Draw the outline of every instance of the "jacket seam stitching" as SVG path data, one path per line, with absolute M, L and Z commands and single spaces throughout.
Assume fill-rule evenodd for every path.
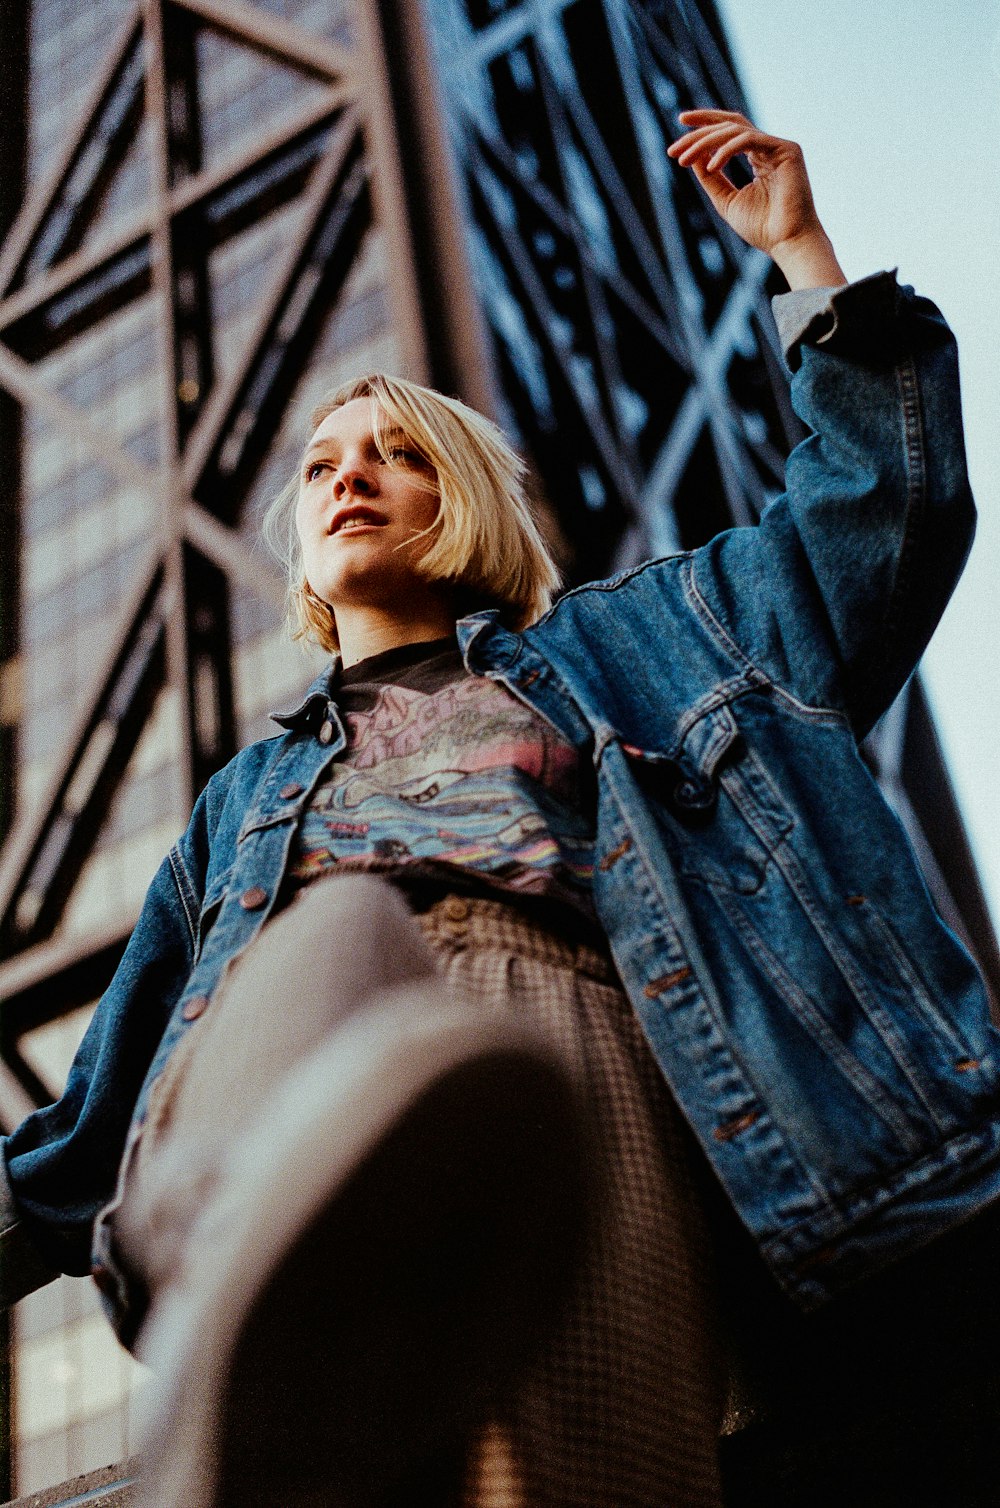
M 570 589 L 561 595 L 541 617 L 528 627 L 532 629 L 542 626 L 569 599 L 582 594 L 592 592 L 607 593 L 615 591 L 631 579 L 652 567 L 675 561 L 681 562 L 690 557 L 691 551 L 680 551 L 642 562 L 629 569 L 603 581 L 584 583 Z
M 715 977 L 695 939 L 695 945 L 679 930 L 674 932 L 686 963 L 692 970 L 698 997 L 705 1016 L 722 1041 L 723 1051 L 736 1073 L 739 1091 L 744 1098 L 760 1108 L 761 1113 L 756 1123 L 758 1132 L 769 1126 L 777 1138 L 789 1168 L 816 1200 L 817 1196 L 828 1207 L 829 1197 L 814 1168 L 802 1159 L 786 1129 L 774 1113 L 774 1105 L 764 1093 L 750 1064 L 733 1035 L 725 1030 L 722 1015 L 713 1002 Z M 632 839 L 634 861 L 641 866 L 651 892 L 658 897 L 665 917 L 671 916 L 671 909 L 661 886 L 657 865 L 637 824 L 630 820 L 627 802 L 617 780 L 609 780 L 610 792 L 624 830 Z M 667 1076 L 661 1064 L 660 1072 Z
M 827 1227 L 815 1236 L 820 1242 L 837 1241 L 879 1214 L 884 1207 L 906 1197 L 913 1185 L 926 1188 L 936 1172 L 952 1177 L 966 1148 L 980 1146 L 989 1127 L 988 1119 L 972 1128 L 959 1132 L 937 1143 L 923 1155 L 889 1177 L 873 1177 L 857 1186 L 848 1197 L 856 1207 L 844 1209 L 844 1203 L 811 1213 L 761 1239 L 761 1249 L 766 1253 L 771 1252 L 780 1266 L 796 1269 L 807 1253 L 797 1253 L 792 1248 L 799 1233 L 810 1235 L 818 1223 Z
M 909 358 L 896 368 L 901 393 L 904 427 L 904 451 L 907 471 L 906 520 L 896 575 L 885 618 L 885 648 L 883 659 L 887 661 L 896 632 L 903 601 L 908 594 L 912 560 L 915 551 L 919 517 L 926 491 L 925 442 L 920 408 L 919 381 L 913 359 Z
M 169 853 L 171 872 L 183 908 L 193 952 L 196 944 L 197 930 L 197 922 L 190 903 L 194 898 L 194 891 L 178 848 L 174 846 Z
M 689 593 L 696 613 L 703 618 L 709 632 L 733 658 L 760 679 L 768 689 L 784 697 L 801 710 L 816 716 L 832 716 L 849 725 L 850 720 L 842 710 L 824 705 L 812 706 L 803 702 L 764 671 L 743 651 L 716 616 L 701 593 L 695 578 L 694 559 L 689 556 L 688 579 Z
M 670 759 L 681 753 L 685 743 L 694 729 L 721 708 L 728 709 L 733 701 L 755 689 L 746 683 L 745 672 L 715 686 L 682 714 L 677 723 L 677 737 L 666 754 Z
M 803 702 L 788 690 L 777 683 L 771 681 L 770 688 L 775 695 L 789 702 L 798 711 L 810 717 L 817 718 L 828 718 L 833 719 L 843 726 L 850 727 L 850 717 L 841 709 L 823 706 L 812 706 Z

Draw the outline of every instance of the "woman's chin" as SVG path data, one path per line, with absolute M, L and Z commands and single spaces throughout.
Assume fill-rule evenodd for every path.
M 326 577 L 313 589 L 335 615 L 346 610 L 398 611 L 405 606 L 407 617 L 416 604 L 428 595 L 426 580 L 387 569 L 384 564 L 366 569 L 340 570 L 335 577 Z

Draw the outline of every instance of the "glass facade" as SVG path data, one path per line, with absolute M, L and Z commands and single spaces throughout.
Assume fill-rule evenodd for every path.
M 89 1280 L 63 1277 L 20 1302 L 14 1312 L 13 1414 L 15 1426 L 15 1485 L 19 1494 L 43 1489 L 88 1469 L 126 1459 L 135 1450 L 135 1413 L 144 1371 L 118 1344 L 100 1308 L 95 1289 Z M 53 1092 L 57 1092 L 91 1013 L 86 1006 L 33 1033 L 24 1046 L 30 1062 Z
M 41 336 L 23 343 L 34 377 L 63 407 L 27 402 L 22 413 L 20 635 L 18 663 L 5 671 L 20 687 L 16 815 L 23 821 L 39 810 L 89 699 L 100 667 L 117 647 L 132 600 L 162 549 L 161 512 L 171 444 L 161 298 L 144 273 L 127 297 L 111 297 L 106 313 L 79 315 L 95 289 L 71 283 L 47 308 Z M 115 1342 L 90 1280 L 64 1278 L 19 1303 L 14 1314 L 14 1488 L 22 1495 L 127 1457 L 135 1448 L 135 1399 L 143 1371 Z M 86 940 L 134 916 L 156 865 L 185 822 L 179 697 L 169 686 L 161 692 L 56 932 L 56 941 Z M 338 302 L 325 318 L 280 426 L 233 527 L 255 551 L 262 511 L 295 468 L 308 414 L 325 389 L 359 369 L 396 366 L 397 355 L 388 317 L 383 239 L 369 230 Z M 71 0 L 31 0 L 27 194 L 37 190 L 54 171 L 136 11 L 127 0 L 80 7 Z M 235 37 L 198 24 L 194 34 L 203 172 L 220 175 L 305 118 L 324 94 L 324 83 Z M 273 206 L 245 213 L 240 201 L 261 189 L 256 179 L 215 200 L 202 221 L 214 382 L 223 385 L 243 364 L 259 316 L 306 214 L 303 199 L 276 192 Z M 301 692 L 322 661 L 288 642 L 282 613 L 247 587 L 235 587 L 230 609 L 238 743 L 272 732 L 267 711 Z M 86 230 L 50 257 L 56 231 L 44 231 L 26 262 L 22 282 L 29 293 L 33 278 L 59 278 L 68 257 L 99 255 L 145 233 L 154 185 L 150 127 L 135 106 L 129 140 L 87 219 Z M 19 1053 L 52 1095 L 58 1094 L 94 1003 L 25 1033 Z M 351 15 L 344 4 L 273 0 L 254 9 L 342 45 L 351 44 Z M 142 43 L 121 72 L 100 127 L 107 140 L 142 76 Z M 71 219 L 73 194 L 86 192 L 100 138 L 71 172 L 61 208 L 63 228 Z M 95 432 L 115 453 L 91 442 Z

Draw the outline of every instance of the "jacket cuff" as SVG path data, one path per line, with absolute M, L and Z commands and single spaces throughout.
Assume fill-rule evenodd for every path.
M 0 1140 L 0 1309 L 8 1308 L 30 1293 L 56 1278 L 59 1273 L 41 1258 L 27 1236 L 19 1214 L 6 1166 L 5 1140 Z
M 842 351 L 847 354 L 854 350 L 861 354 L 872 345 L 873 326 L 877 327 L 878 321 L 895 316 L 898 303 L 897 268 L 875 273 L 842 286 L 795 290 L 772 297 L 771 305 L 787 365 L 794 373 L 801 363 L 800 343 L 825 344 L 834 352 Z

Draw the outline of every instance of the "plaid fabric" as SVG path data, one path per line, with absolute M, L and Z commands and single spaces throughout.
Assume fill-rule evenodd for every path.
M 520 1390 L 508 1419 L 494 1423 L 474 1451 L 465 1493 L 465 1508 L 703 1508 L 722 1503 L 717 1452 L 726 1381 L 718 1341 L 709 1239 L 702 1213 L 693 1142 L 658 1071 L 605 951 L 563 939 L 502 902 L 451 895 L 417 917 L 451 984 L 478 1010 L 506 1004 L 525 1013 L 552 1038 L 584 1082 L 599 1125 L 602 1214 L 566 1317 Z
M 210 1190 L 191 1170 L 202 1155 L 209 1173 L 219 1128 L 219 1095 L 227 1104 L 225 1134 L 232 1134 L 242 1112 L 340 1017 L 346 1002 L 327 996 L 331 977 L 351 1003 L 357 989 L 386 987 L 435 962 L 472 1010 L 512 1008 L 547 1034 L 584 1087 L 598 1126 L 597 1194 L 601 1215 L 560 1326 L 523 1382 L 505 1417 L 494 1420 L 470 1453 L 463 1508 L 719 1508 L 718 1442 L 726 1372 L 720 1353 L 711 1245 L 704 1216 L 700 1156 L 639 1029 L 596 928 L 574 942 L 567 910 L 556 932 L 506 901 L 423 890 L 388 913 L 359 881 L 340 879 L 311 884 L 262 934 L 270 946 L 250 948 L 204 1016 L 172 1056 L 151 1097 L 149 1119 L 136 1147 L 117 1231 L 153 1292 L 168 1279 L 188 1225 Z M 274 1013 L 269 1003 L 284 996 L 298 1000 L 298 1011 Z M 316 969 L 318 943 L 331 967 Z M 238 1100 L 224 1086 L 240 1085 Z

